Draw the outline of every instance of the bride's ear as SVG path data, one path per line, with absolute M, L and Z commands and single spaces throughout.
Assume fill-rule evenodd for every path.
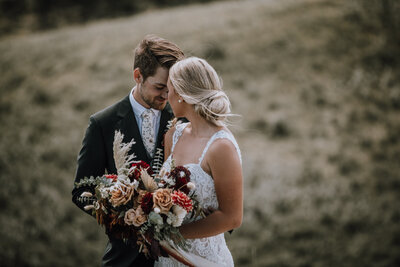
M 134 79 L 137 84 L 141 83 L 143 81 L 143 77 L 141 73 L 139 68 L 135 68 L 133 71 L 133 75 Z

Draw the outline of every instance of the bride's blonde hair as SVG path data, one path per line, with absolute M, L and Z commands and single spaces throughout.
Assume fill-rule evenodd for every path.
M 194 105 L 195 112 L 207 120 L 218 126 L 223 126 L 226 118 L 231 115 L 230 102 L 228 97 L 222 89 L 222 81 L 213 67 L 204 60 L 196 57 L 190 57 L 174 63 L 169 72 L 169 78 L 175 90 L 183 99 L 186 103 Z

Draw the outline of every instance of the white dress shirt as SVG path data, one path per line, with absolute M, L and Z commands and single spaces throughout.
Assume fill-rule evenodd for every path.
M 136 87 L 136 85 L 131 91 L 129 98 L 135 117 L 136 120 L 138 124 L 139 132 L 142 133 L 142 123 L 143 119 L 142 118 L 142 113 L 147 109 L 141 105 L 141 104 L 137 102 L 133 96 L 133 93 Z M 159 129 L 161 114 L 160 110 L 157 110 L 152 108 L 150 109 L 154 112 L 153 123 L 153 124 L 155 128 L 154 134 L 155 132 L 154 140 L 157 140 L 157 137 Z

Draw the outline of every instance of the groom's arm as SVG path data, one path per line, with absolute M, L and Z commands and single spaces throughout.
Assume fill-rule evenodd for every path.
M 105 172 L 106 161 L 105 144 L 101 128 L 98 122 L 95 117 L 91 116 L 89 122 L 89 124 L 82 142 L 82 147 L 79 153 L 77 161 L 77 169 L 76 171 L 74 187 L 72 191 L 72 200 L 79 208 L 83 210 L 87 213 L 91 215 L 91 211 L 85 211 L 84 206 L 92 204 L 92 200 L 81 196 L 82 192 L 88 191 L 94 193 L 94 186 L 86 187 L 81 187 L 77 188 L 75 183 L 86 177 L 94 176 L 94 177 L 103 175 Z

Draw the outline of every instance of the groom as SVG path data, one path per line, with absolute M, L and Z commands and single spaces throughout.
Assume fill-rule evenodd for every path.
M 130 152 L 136 155 L 135 160 L 142 160 L 151 165 L 154 171 L 163 161 L 163 136 L 166 131 L 167 123 L 173 116 L 171 109 L 167 105 L 168 90 L 166 86 L 170 67 L 177 61 L 184 58 L 184 54 L 174 43 L 153 35 L 149 35 L 144 38 L 135 49 L 133 77 L 136 83 L 130 94 L 118 102 L 91 116 L 78 158 L 75 182 L 85 177 L 100 176 L 106 172 L 112 174 L 117 173 L 113 156 L 113 142 L 115 130 L 120 130 L 124 136 L 124 142 L 128 142 L 133 138 L 135 142 Z M 140 252 L 134 241 L 130 245 L 112 237 L 112 233 L 109 233 L 109 240 L 102 261 L 103 267 L 153 266 L 153 260 L 148 259 Z M 72 192 L 72 200 L 82 211 L 85 205 L 92 204 L 89 199 L 81 196 L 82 192 L 90 190 L 94 192 L 94 188 L 74 188 Z

